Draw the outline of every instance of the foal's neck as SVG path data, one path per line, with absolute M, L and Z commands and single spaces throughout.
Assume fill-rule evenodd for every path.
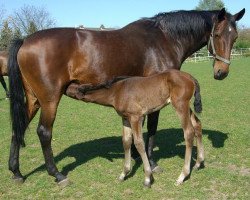
M 84 95 L 84 101 L 86 102 L 90 102 L 98 104 L 105 106 L 109 106 L 112 107 L 114 102 L 113 103 L 114 99 L 112 94 L 113 92 L 112 88 L 108 89 L 104 88 L 96 90 L 95 90 Z

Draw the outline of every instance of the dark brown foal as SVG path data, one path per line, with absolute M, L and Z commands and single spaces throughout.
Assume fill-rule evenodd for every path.
M 199 84 L 192 76 L 187 73 L 176 70 L 170 70 L 159 74 L 147 77 L 135 77 L 117 81 L 115 80 L 102 84 L 96 86 L 86 85 L 71 84 L 66 91 L 67 95 L 77 99 L 85 101 L 113 107 L 122 118 L 123 122 L 123 144 L 125 152 L 125 156 L 124 169 L 118 179 L 123 180 L 131 169 L 131 153 L 132 135 L 134 140 L 134 143 L 143 161 L 145 176 L 144 185 L 150 188 L 152 180 L 152 173 L 147 155 L 146 155 L 142 133 L 142 123 L 145 116 L 162 108 L 170 103 L 173 105 L 181 121 L 186 145 L 185 161 L 183 169 L 177 181 L 178 185 L 182 183 L 186 177 L 190 174 L 190 166 L 192 149 L 194 136 L 197 136 L 197 149 L 198 153 L 195 168 L 199 168 L 204 160 L 204 152 L 202 142 L 202 137 L 201 124 L 199 120 L 190 108 L 190 101 L 193 95 L 195 96 L 194 105 L 195 111 L 200 113 L 202 109 Z

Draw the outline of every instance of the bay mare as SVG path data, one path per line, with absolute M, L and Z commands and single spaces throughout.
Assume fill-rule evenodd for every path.
M 8 72 L 7 68 L 8 54 L 8 52 L 6 51 L 0 51 L 0 81 L 5 91 L 7 99 L 9 97 L 9 93 L 7 88 L 6 83 L 3 76 L 7 76 L 8 75 L 7 70 Z
M 182 183 L 186 177 L 190 174 L 190 166 L 194 136 L 197 135 L 197 158 L 195 168 L 199 168 L 204 160 L 204 151 L 202 143 L 202 135 L 201 124 L 199 120 L 190 108 L 190 101 L 193 95 L 195 96 L 194 107 L 196 112 L 201 113 L 202 107 L 200 92 L 200 88 L 197 80 L 187 73 L 176 70 L 168 70 L 168 71 L 148 77 L 135 77 L 122 80 L 112 84 L 113 81 L 91 87 L 90 85 L 81 85 L 73 83 L 67 89 L 66 94 L 71 97 L 87 102 L 91 102 L 102 105 L 113 107 L 122 118 L 123 124 L 123 137 L 122 137 L 125 154 L 125 158 L 124 167 L 119 179 L 123 181 L 131 169 L 131 150 L 132 138 L 137 149 L 143 161 L 145 177 L 144 182 L 145 186 L 150 187 L 153 179 L 152 172 L 145 150 L 142 132 L 142 124 L 146 115 L 159 110 L 171 102 L 179 117 L 183 128 L 186 147 L 185 160 L 183 169 L 177 181 L 178 185 Z
M 19 169 L 19 156 L 20 146 L 25 146 L 24 135 L 26 128 L 37 112 L 41 107 L 41 114 L 37 130 L 45 160 L 46 169 L 50 175 L 54 176 L 59 184 L 67 182 L 67 177 L 58 171 L 55 163 L 51 144 L 53 124 L 55 119 L 59 102 L 69 85 L 73 83 L 84 84 L 98 84 L 119 76 L 149 76 L 173 68 L 179 70 L 184 60 L 196 51 L 208 44 L 208 48 L 215 57 L 213 66 L 214 78 L 222 80 L 226 77 L 229 71 L 230 57 L 230 51 L 237 36 L 236 23 L 244 14 L 245 8 L 232 16 L 223 9 L 219 11 L 181 11 L 166 13 L 162 13 L 150 18 L 144 18 L 129 24 L 121 29 L 112 31 L 94 31 L 82 29 L 66 28 L 57 28 L 39 31 L 31 35 L 24 40 L 16 40 L 10 49 L 8 68 L 10 87 L 10 108 L 13 131 L 10 150 L 9 167 L 13 174 L 14 180 L 23 182 L 24 178 Z M 148 115 L 148 135 L 146 143 L 146 148 L 152 170 L 159 169 L 154 161 L 152 155 L 153 144 L 158 122 L 159 110 Z

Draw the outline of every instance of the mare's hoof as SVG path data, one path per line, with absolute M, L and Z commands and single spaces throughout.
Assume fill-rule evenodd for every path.
M 58 183 L 59 186 L 61 187 L 65 187 L 69 185 L 70 183 L 69 179 L 67 178 L 64 179 L 59 182 Z
M 163 169 L 161 167 L 157 166 L 153 168 L 152 171 L 154 173 L 159 174 L 157 173 L 162 173 L 163 171 Z
M 19 176 L 13 176 L 12 179 L 13 179 L 15 183 L 20 184 L 24 183 L 24 178 Z

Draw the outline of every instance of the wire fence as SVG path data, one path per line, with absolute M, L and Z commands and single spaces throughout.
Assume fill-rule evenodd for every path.
M 198 51 L 192 55 L 188 58 L 187 57 L 186 62 L 200 62 L 209 60 L 213 58 L 209 51 L 203 49 L 199 51 Z M 231 52 L 231 59 L 233 59 L 243 57 L 250 57 L 250 48 L 238 48 L 240 49 L 233 48 Z

